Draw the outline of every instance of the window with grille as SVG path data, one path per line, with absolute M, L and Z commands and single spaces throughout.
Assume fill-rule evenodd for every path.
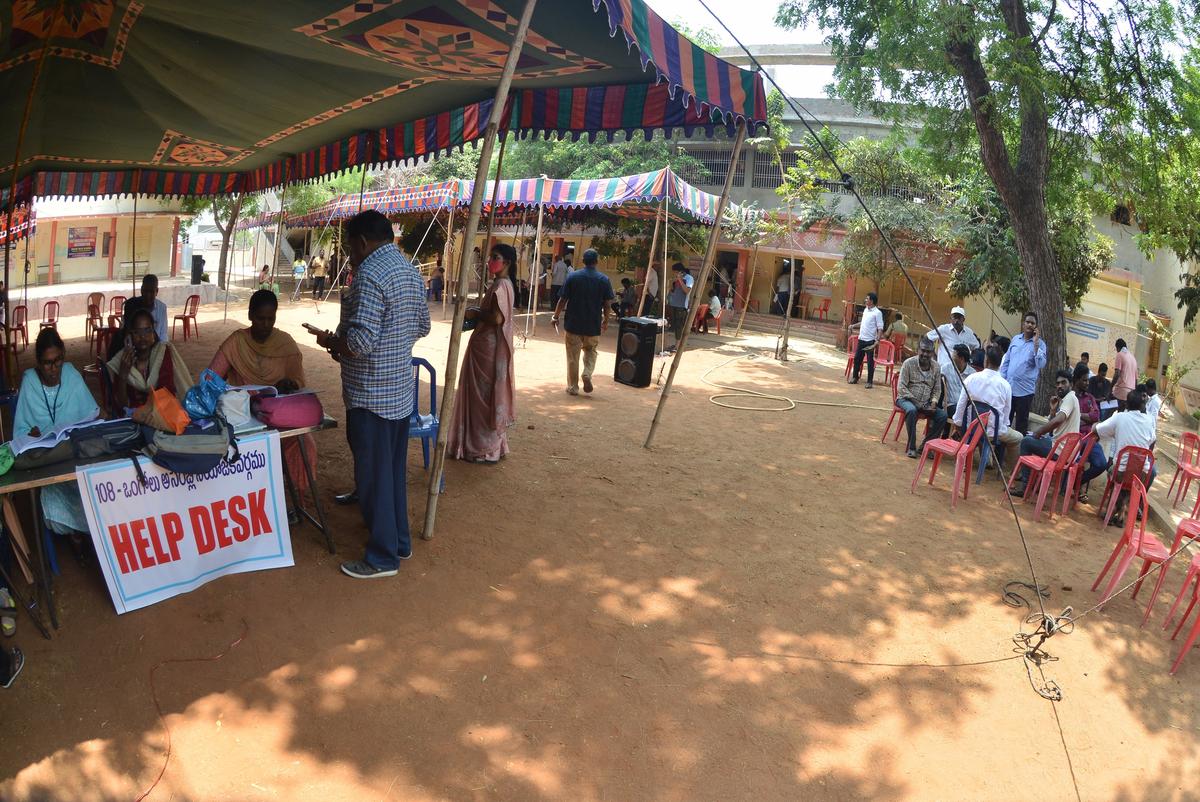
M 755 151 L 754 156 L 752 182 L 752 188 L 774 189 L 782 185 L 781 176 L 779 167 L 770 153 Z M 785 171 L 797 165 L 797 154 L 793 151 L 783 152 L 781 159 Z
M 682 171 L 682 177 L 691 184 L 720 187 L 724 184 L 732 151 L 731 148 L 694 149 L 689 147 L 685 152 L 701 163 L 707 172 L 708 176 L 701 176 L 697 170 L 686 169 Z M 746 161 L 746 154 L 744 150 L 736 166 L 733 182 L 733 186 L 743 186 Z

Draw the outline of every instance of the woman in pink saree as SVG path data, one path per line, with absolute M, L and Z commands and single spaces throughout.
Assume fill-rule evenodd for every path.
M 517 256 L 513 246 L 498 244 L 492 247 L 487 265 L 492 283 L 479 308 L 466 310 L 466 320 L 475 322 L 462 367 L 460 390 L 456 398 L 448 440 L 449 453 L 455 458 L 493 465 L 508 453 L 507 428 L 515 422 L 515 381 L 513 365 L 513 315 Z

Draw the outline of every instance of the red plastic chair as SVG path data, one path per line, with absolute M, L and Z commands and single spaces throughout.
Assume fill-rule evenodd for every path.
M 1142 625 L 1144 626 L 1150 615 L 1155 600 L 1165 582 L 1171 560 L 1179 553 L 1184 540 L 1195 542 L 1200 540 L 1200 520 L 1192 519 L 1184 519 L 1176 528 L 1174 540 L 1166 561 L 1160 566 L 1159 575 L 1151 595 L 1150 602 Z M 1192 577 L 1193 566 L 1188 568 L 1188 575 L 1183 586 L 1172 607 L 1163 628 L 1167 627 Z M 1186 619 L 1192 608 L 1190 606 L 1182 618 Z M 1184 624 L 1181 619 L 1180 627 Z
M 18 352 L 16 345 L 17 335 L 19 335 L 22 341 L 21 352 L 27 347 L 29 342 L 27 320 L 27 307 L 24 305 L 17 305 L 12 308 L 12 318 L 11 323 L 7 326 L 8 330 L 11 334 L 11 340 L 14 352 Z
M 1116 569 L 1102 594 L 1101 605 L 1105 604 L 1112 596 L 1123 575 L 1135 559 L 1144 560 L 1131 598 L 1136 598 L 1144 578 L 1154 564 L 1161 565 L 1168 559 L 1169 553 L 1165 546 L 1151 533 L 1146 532 L 1145 528 L 1148 517 L 1148 503 L 1145 489 L 1140 480 L 1134 475 L 1129 486 L 1130 495 L 1129 512 L 1122 535 L 1092 587 L 1093 592 L 1097 589 L 1111 567 L 1116 563 Z M 1150 610 L 1145 614 L 1148 619 Z
M 815 318 L 828 323 L 828 315 L 831 304 L 831 298 L 824 298 L 819 305 L 814 308 L 809 316 L 810 319 Z
M 175 323 L 181 320 L 183 321 L 183 331 L 185 342 L 189 337 L 189 320 L 191 326 L 194 327 L 194 334 L 198 339 L 198 324 L 196 318 L 200 296 L 194 294 L 188 296 L 185 302 L 183 313 L 174 316 L 172 323 L 171 339 L 175 339 Z
M 99 305 L 89 303 L 87 307 L 87 317 L 85 321 L 85 336 L 88 342 L 92 342 L 96 334 L 102 327 L 103 322 L 100 311 Z
M 109 328 L 118 328 L 122 323 L 124 305 L 127 299 L 124 295 L 116 295 L 111 298 L 109 302 L 109 307 L 108 324 Z
M 694 318 L 691 331 L 694 332 L 698 332 L 710 308 L 708 304 L 701 304 L 698 308 L 695 318 Z
M 1180 482 L 1173 502 L 1172 507 L 1177 507 L 1182 497 L 1185 500 L 1193 480 L 1200 479 L 1200 435 L 1189 431 L 1182 434 L 1177 462 L 1177 467 L 1168 490 L 1168 496 L 1176 487 L 1176 481 Z
M 1163 626 L 1164 630 L 1168 628 L 1178 607 L 1188 590 L 1191 586 L 1191 598 L 1188 606 L 1171 636 L 1171 640 L 1175 640 L 1200 598 L 1200 555 L 1195 555 L 1188 567 L 1184 582 L 1171 608 Z M 1175 674 L 1191 649 L 1200 633 L 1200 616 L 1198 616 L 1191 628 L 1183 646 L 1172 665 L 1169 674 Z
M 47 302 L 43 305 L 42 314 L 42 319 L 40 325 L 40 329 L 52 328 L 57 331 L 57 323 L 59 319 L 60 309 L 60 303 L 56 300 L 52 300 Z
M 1152 452 L 1144 448 L 1133 446 L 1125 446 L 1118 454 L 1112 465 L 1112 472 L 1101 499 L 1098 512 L 1102 516 L 1106 527 L 1114 512 L 1121 491 L 1127 490 L 1135 477 L 1141 482 L 1143 489 L 1148 485 L 1155 461 Z
M 887 434 L 891 427 L 893 422 L 898 420 L 894 441 L 898 441 L 900 434 L 904 427 L 905 411 L 897 406 L 899 373 L 895 373 L 889 382 L 891 389 L 893 408 L 890 416 L 880 441 L 885 443 Z M 925 427 L 924 438 L 928 438 L 929 431 L 932 421 L 930 414 L 923 411 L 918 411 L 918 419 L 925 419 Z
M 849 381 L 853 368 L 854 356 L 857 349 L 857 345 L 859 338 L 857 335 L 850 335 L 848 339 L 847 348 L 847 352 L 848 356 L 845 373 L 845 378 Z
M 951 503 L 952 509 L 956 508 L 960 484 L 963 498 L 968 496 L 973 455 L 984 434 L 990 414 L 985 412 L 971 422 L 960 442 L 949 438 L 937 438 L 926 442 L 916 469 L 910 491 L 915 494 L 916 484 L 922 473 L 927 458 L 932 451 L 933 461 L 928 484 L 933 485 L 942 457 L 955 457 L 955 467 L 954 482 Z
M 885 368 L 885 382 L 889 382 L 894 371 L 896 363 L 895 354 L 895 345 L 889 340 L 879 340 L 876 346 L 875 359 L 875 364 L 877 369 L 881 367 Z
M 717 336 L 721 334 L 721 319 L 723 318 L 725 311 L 725 307 L 721 307 L 714 315 L 712 323 L 715 324 Z
M 1088 456 L 1099 438 L 1093 430 L 1082 439 L 1076 453 L 1076 458 L 1068 468 L 1067 477 L 1068 492 L 1064 497 L 1061 512 L 1064 516 L 1075 507 L 1081 488 L 1083 474 L 1088 466 Z
M 1050 453 L 1045 458 L 1034 455 L 1021 456 L 1016 463 L 1006 486 L 1008 492 L 1022 467 L 1028 468 L 1030 473 L 1022 500 L 1028 500 L 1032 494 L 1035 481 L 1038 485 L 1038 497 L 1034 514 L 1035 521 L 1039 520 L 1048 495 L 1050 499 L 1049 514 L 1052 519 L 1057 496 L 1057 489 L 1062 476 L 1069 468 L 1078 449 L 1081 436 L 1078 432 L 1062 434 L 1054 440 Z

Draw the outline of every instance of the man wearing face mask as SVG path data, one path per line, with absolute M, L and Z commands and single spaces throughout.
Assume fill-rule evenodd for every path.
M 423 280 L 417 270 L 394 246 L 391 223 L 379 211 L 367 210 L 350 219 L 345 226 L 344 241 L 355 272 L 353 284 L 342 300 L 342 319 L 335 333 L 321 332 L 316 341 L 340 362 L 347 419 L 347 434 L 354 461 L 356 494 L 369 534 L 364 558 L 341 564 L 342 572 L 354 578 L 371 579 L 397 575 L 399 562 L 412 556 L 407 507 L 406 470 L 409 420 L 413 410 L 414 376 L 411 361 L 413 344 L 431 330 Z

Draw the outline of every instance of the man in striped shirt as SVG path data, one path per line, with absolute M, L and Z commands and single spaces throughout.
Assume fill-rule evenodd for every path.
M 358 214 L 345 225 L 344 240 L 354 272 L 354 283 L 342 299 L 342 319 L 335 334 L 321 333 L 317 341 L 340 362 L 347 419 L 347 433 L 354 460 L 356 493 L 369 534 L 364 559 L 342 563 L 341 570 L 351 577 L 366 579 L 397 575 L 399 562 L 412 556 L 407 509 L 406 472 L 409 421 L 414 407 L 414 374 L 411 362 L 413 344 L 431 330 L 424 283 L 416 269 L 394 246 L 391 224 L 381 213 L 371 210 Z

